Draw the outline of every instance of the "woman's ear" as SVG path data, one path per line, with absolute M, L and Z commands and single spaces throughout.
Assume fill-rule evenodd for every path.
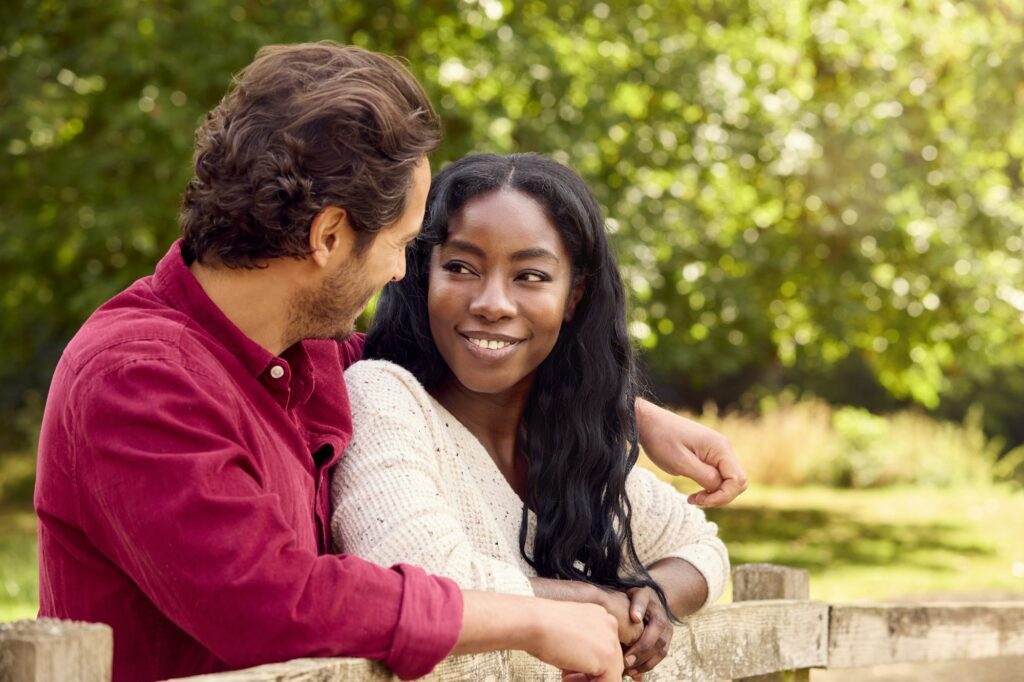
M 577 305 L 581 299 L 585 291 L 586 280 L 583 276 L 574 277 L 574 282 L 567 299 L 563 321 L 568 323 L 572 319 Z

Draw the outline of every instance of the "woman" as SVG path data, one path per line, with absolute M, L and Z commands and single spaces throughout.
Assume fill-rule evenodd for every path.
M 365 347 L 365 359 L 346 372 L 356 435 L 334 477 L 332 530 L 338 547 L 384 565 L 407 561 L 452 578 L 465 587 L 600 603 L 618 618 L 628 674 L 639 675 L 656 666 L 668 653 L 672 618 L 689 614 L 720 596 L 728 574 L 728 557 L 712 523 L 672 488 L 634 465 L 638 455 L 634 406 L 638 379 L 625 325 L 625 296 L 597 203 L 582 180 L 562 165 L 538 155 L 477 155 L 452 163 L 434 179 L 421 238 L 410 248 L 407 277 L 386 287 Z M 510 678 L 558 678 L 558 672 L 526 656 L 495 653 Z M 457 668 L 471 663 L 455 660 L 444 665 Z

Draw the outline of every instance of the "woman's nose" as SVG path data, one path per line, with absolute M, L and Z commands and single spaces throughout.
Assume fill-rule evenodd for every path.
M 502 278 L 490 278 L 484 280 L 480 289 L 471 302 L 469 310 L 472 314 L 480 316 L 489 321 L 494 321 L 509 317 L 513 317 L 516 313 L 516 305 L 506 284 Z

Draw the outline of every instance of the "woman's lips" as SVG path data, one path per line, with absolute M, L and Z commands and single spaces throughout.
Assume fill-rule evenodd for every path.
M 502 359 L 515 352 L 522 340 L 500 335 L 487 334 L 486 336 L 469 333 L 461 333 L 471 354 L 482 359 L 491 360 L 497 360 Z

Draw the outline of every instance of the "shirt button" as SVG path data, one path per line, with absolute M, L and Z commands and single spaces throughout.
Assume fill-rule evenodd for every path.
M 270 376 L 274 379 L 279 379 L 283 377 L 285 373 L 285 371 L 283 367 L 276 365 L 271 367 L 270 372 Z

